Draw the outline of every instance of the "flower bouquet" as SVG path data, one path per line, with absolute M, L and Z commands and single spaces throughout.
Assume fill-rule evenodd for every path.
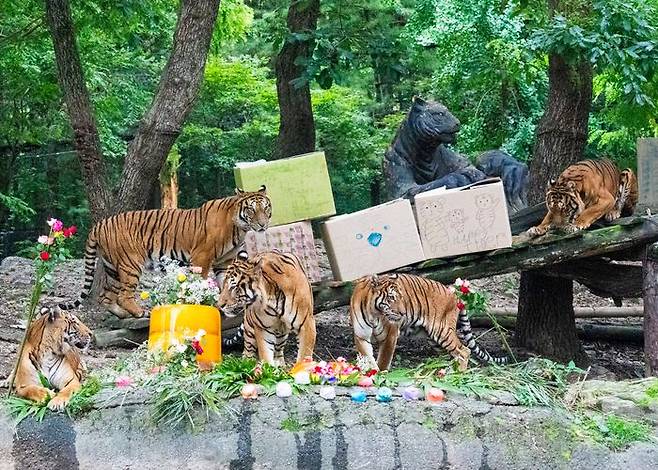
M 219 297 L 219 287 L 213 279 L 200 276 L 201 268 L 195 267 L 188 268 L 180 267 L 175 261 L 164 261 L 164 275 L 150 291 L 143 291 L 139 296 L 153 306 L 150 317 L 149 338 L 149 352 L 164 352 L 171 357 L 172 352 L 180 352 L 189 346 L 195 351 L 197 361 L 202 368 L 210 368 L 221 360 L 221 325 L 220 314 L 215 305 Z

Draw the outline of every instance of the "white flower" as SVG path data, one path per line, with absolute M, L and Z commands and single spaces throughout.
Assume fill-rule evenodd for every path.
M 459 287 L 461 287 L 464 283 L 464 281 L 460 278 L 458 278 L 456 279 L 454 284 Z
M 453 286 L 449 286 L 448 288 L 451 293 L 455 293 L 456 291 L 455 287 Z
M 47 220 L 47 224 L 51 227 L 55 224 L 56 221 L 57 223 L 57 219 L 53 218 L 51 218 Z
M 463 281 L 463 286 L 468 288 L 469 286 L 470 288 L 470 281 L 466 280 Z
M 187 367 L 188 366 L 188 362 L 186 360 L 182 360 L 181 362 L 181 366 L 183 367 Z
M 199 329 L 197 332 L 196 336 L 195 334 L 195 339 L 199 340 L 200 339 L 204 336 L 206 335 L 206 331 L 203 329 Z
M 186 345 L 182 344 L 178 343 L 180 344 L 175 345 L 175 351 L 179 353 L 182 353 L 186 351 L 187 347 Z
M 38 239 L 38 243 L 42 244 L 46 244 L 48 241 L 48 236 L 44 235 L 40 235 Z

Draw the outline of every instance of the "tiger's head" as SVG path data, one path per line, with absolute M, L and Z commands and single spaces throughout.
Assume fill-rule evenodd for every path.
M 91 344 L 93 336 L 92 331 L 75 315 L 68 311 L 62 310 L 58 307 L 54 307 L 48 308 L 44 307 L 41 311 L 41 316 L 35 323 L 35 327 L 39 322 L 43 328 L 43 333 L 41 336 L 42 343 L 47 343 L 47 345 L 56 355 L 63 355 L 69 352 L 73 348 L 84 350 Z
M 414 97 L 413 103 L 409 113 L 408 122 L 412 129 L 418 139 L 428 143 L 436 144 L 445 143 L 454 143 L 460 128 L 460 122 L 443 104 L 435 101 L 426 101 L 418 97 Z
M 240 251 L 235 259 L 226 270 L 220 295 L 217 306 L 227 317 L 233 317 L 237 315 L 239 311 L 259 300 L 261 296 L 260 280 L 261 276 L 261 264 L 259 260 L 250 259 L 246 251 Z
M 369 276 L 369 283 L 372 294 L 373 302 L 375 309 L 386 317 L 389 322 L 396 323 L 401 321 L 404 313 L 402 294 L 399 286 L 397 282 L 398 278 L 398 274 L 391 274 L 381 276 L 375 275 Z
M 238 208 L 234 220 L 236 225 L 243 231 L 254 231 L 263 232 L 268 228 L 272 213 L 271 201 L 267 195 L 264 184 L 257 192 L 246 192 L 236 187 L 236 194 L 238 197 Z
M 554 215 L 554 220 L 560 219 L 565 224 L 570 224 L 574 222 L 577 216 L 581 213 L 585 206 L 578 190 L 575 182 L 570 180 L 565 182 L 550 180 L 547 188 L 546 197 L 546 204 L 548 211 Z

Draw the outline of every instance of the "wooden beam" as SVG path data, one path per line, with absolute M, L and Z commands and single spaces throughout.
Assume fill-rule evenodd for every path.
M 458 277 L 470 279 L 481 278 L 518 271 L 549 268 L 557 264 L 601 256 L 606 256 L 619 251 L 641 246 L 658 241 L 658 216 L 643 216 L 618 219 L 617 225 L 565 235 L 549 235 L 532 240 L 518 238 L 512 247 L 485 253 L 471 254 L 451 259 L 439 259 L 426 261 L 415 266 L 396 270 L 400 272 L 408 272 L 446 283 L 451 283 Z M 324 282 L 314 285 L 315 303 L 315 312 L 322 311 L 348 304 L 352 289 L 351 282 Z
M 645 259 L 643 263 L 644 271 L 644 345 L 646 368 L 647 376 L 658 376 L 658 243 L 653 243 L 647 247 Z

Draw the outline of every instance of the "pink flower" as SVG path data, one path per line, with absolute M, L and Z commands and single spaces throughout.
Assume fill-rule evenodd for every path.
M 202 272 L 202 268 L 198 266 L 192 266 L 191 268 L 191 272 L 197 274 L 201 274 Z
M 208 278 L 207 280 L 207 284 L 209 288 L 213 288 L 218 287 L 218 286 L 217 282 L 213 279 Z
M 52 225 L 51 225 L 49 220 L 48 223 L 51 227 L 53 232 L 57 232 L 62 231 L 63 227 L 63 223 L 60 220 L 56 219 L 51 219 L 52 223 Z
M 115 385 L 116 387 L 123 388 L 130 387 L 133 383 L 134 382 L 132 378 L 128 376 L 118 376 L 115 380 Z
M 166 369 L 165 368 L 164 366 L 154 366 L 156 367 L 152 367 L 149 371 L 149 373 L 154 375 L 162 372 Z

